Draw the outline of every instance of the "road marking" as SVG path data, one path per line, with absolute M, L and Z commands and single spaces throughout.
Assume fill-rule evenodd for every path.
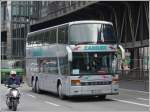
M 146 100 L 146 101 L 150 99 L 138 98 L 136 99 L 142 100 Z
M 143 91 L 133 90 L 120 88 L 120 90 L 132 91 L 136 92 L 149 94 L 149 92 Z
M 55 106 L 61 106 L 54 103 L 47 101 L 45 101 L 45 103 Z
M 34 95 L 28 94 L 27 95 L 33 98 L 36 98 Z
M 149 107 L 149 105 L 138 103 L 130 101 L 123 100 L 117 99 L 112 99 L 114 100 L 125 103 L 128 103 L 138 105 L 142 106 Z

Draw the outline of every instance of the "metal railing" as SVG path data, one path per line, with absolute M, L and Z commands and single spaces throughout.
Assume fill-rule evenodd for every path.
M 58 13 L 63 13 L 61 12 L 66 13 L 69 11 L 74 10 L 78 8 L 83 6 L 84 5 L 88 4 L 90 1 L 56 1 L 52 2 L 48 4 L 48 8 L 43 10 L 45 14 L 46 12 L 47 16 L 50 15 L 52 16 L 53 14 L 54 18 L 57 14 Z
M 121 70 L 120 73 L 120 79 L 123 80 L 141 80 L 142 81 L 149 80 L 149 70 Z
M 149 63 L 148 65 L 149 60 L 148 56 L 143 56 L 143 58 L 141 59 L 131 59 L 131 60 L 129 59 L 125 61 L 122 61 L 122 67 L 118 67 L 122 69 L 118 70 L 120 74 L 120 79 L 131 80 L 140 80 L 142 81 L 149 80 Z

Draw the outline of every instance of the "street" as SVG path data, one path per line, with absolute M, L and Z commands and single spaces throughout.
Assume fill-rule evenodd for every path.
M 124 89 L 120 88 L 120 94 L 118 95 L 108 95 L 105 100 L 101 100 L 95 97 L 96 98 L 73 98 L 65 100 L 61 100 L 57 97 L 58 96 L 51 93 L 45 92 L 44 92 L 41 94 L 39 94 L 32 92 L 30 87 L 29 87 L 25 84 L 23 84 L 21 88 L 20 86 L 21 95 L 20 104 L 18 105 L 18 109 L 17 111 L 38 111 L 45 112 L 43 111 L 53 112 L 62 112 L 79 111 L 90 112 L 97 111 L 95 112 L 104 111 L 148 111 L 149 107 L 149 101 L 148 92 L 145 92 L 133 90 Z M 5 103 L 5 96 L 7 89 L 4 85 L 1 85 L 0 87 L 1 103 L 0 107 L 2 112 L 4 112 L 9 111 Z

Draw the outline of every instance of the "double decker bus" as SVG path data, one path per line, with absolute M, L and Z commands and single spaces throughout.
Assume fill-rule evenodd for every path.
M 119 90 L 119 86 L 117 70 L 117 48 L 120 47 L 123 57 L 124 51 L 121 45 L 117 45 L 117 41 L 113 29 L 113 25 L 111 22 L 103 21 L 88 21 L 75 21 L 52 27 L 29 33 L 27 38 L 26 49 L 26 68 L 27 82 L 29 86 L 31 86 L 33 91 L 38 93 L 42 90 L 57 93 L 60 98 L 63 99 L 66 97 L 81 96 L 97 96 L 101 98 L 105 98 L 107 94 L 108 95 L 118 94 Z

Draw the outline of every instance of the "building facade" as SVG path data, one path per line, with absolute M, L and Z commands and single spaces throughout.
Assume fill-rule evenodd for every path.
M 28 27 L 30 23 L 30 19 L 31 20 L 33 21 L 36 17 L 38 13 L 35 12 L 37 11 L 33 8 L 36 7 L 37 3 L 26 1 L 3 1 L 5 2 L 1 2 L 1 27 L 2 31 L 1 32 L 2 54 L 1 58 L 4 59 L 24 59 L 25 53 L 25 46 L 26 36 L 28 31 Z

